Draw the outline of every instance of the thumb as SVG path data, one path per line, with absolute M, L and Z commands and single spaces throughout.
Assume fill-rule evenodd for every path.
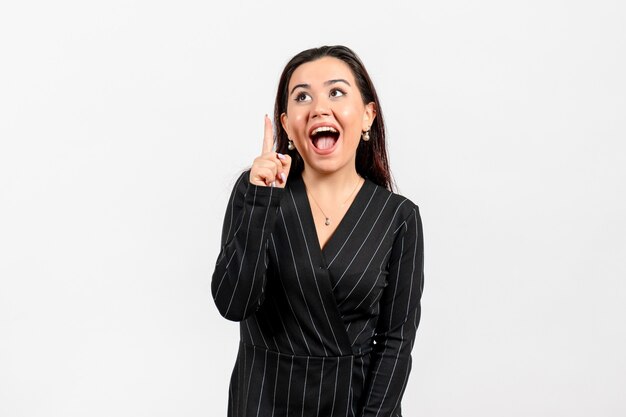
M 277 153 L 277 157 L 281 163 L 282 167 L 282 169 L 283 181 L 277 182 L 277 185 L 282 188 L 286 185 L 288 178 L 291 166 L 292 160 L 291 156 L 290 156 L 286 154 L 281 154 Z

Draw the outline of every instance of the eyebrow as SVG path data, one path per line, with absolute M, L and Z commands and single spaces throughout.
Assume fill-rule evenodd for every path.
M 351 85 L 347 80 L 343 79 L 333 79 L 325 82 L 324 81 L 324 86 L 326 86 L 341 82 L 345 83 L 346 84 L 351 87 Z M 292 89 L 290 93 L 290 95 L 298 88 L 310 88 L 310 84 L 296 84 Z

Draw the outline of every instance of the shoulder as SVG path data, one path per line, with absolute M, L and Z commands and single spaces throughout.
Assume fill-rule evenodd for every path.
M 403 195 L 388 190 L 383 187 L 377 186 L 380 190 L 381 194 L 385 196 L 388 200 L 388 212 L 393 212 L 391 223 L 393 233 L 392 233 L 394 245 L 401 243 L 404 245 L 407 238 L 417 246 L 423 245 L 423 229 L 419 206 L 414 201 Z
M 398 219 L 401 222 L 405 221 L 411 217 L 418 216 L 419 218 L 419 206 L 414 201 L 403 195 L 390 191 L 383 187 L 372 183 L 379 200 L 385 201 L 386 211 L 394 213 L 394 218 Z

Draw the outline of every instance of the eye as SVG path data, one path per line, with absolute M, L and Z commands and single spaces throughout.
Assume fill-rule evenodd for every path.
M 337 98 L 335 97 L 340 97 L 346 94 L 343 90 L 336 88 L 335 88 L 330 91 L 330 97 Z
M 296 102 L 303 102 L 311 100 L 309 94 L 302 91 L 296 94 L 295 99 Z

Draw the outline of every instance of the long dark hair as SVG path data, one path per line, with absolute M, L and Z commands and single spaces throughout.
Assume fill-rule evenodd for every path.
M 290 175 L 300 175 L 304 167 L 304 162 L 296 150 L 288 150 L 288 136 L 281 124 L 281 115 L 287 111 L 288 95 L 288 86 L 293 72 L 301 65 L 325 57 L 333 57 L 341 60 L 348 65 L 354 76 L 365 105 L 371 102 L 375 103 L 376 116 L 370 128 L 370 141 L 361 140 L 357 148 L 356 161 L 356 171 L 362 176 L 391 191 L 393 186 L 385 143 L 385 131 L 382 111 L 376 91 L 368 73 L 359 57 L 350 48 L 339 46 L 324 46 L 303 51 L 296 55 L 286 64 L 279 81 L 274 111 L 274 124 L 276 128 L 276 151 L 282 153 L 288 153 L 292 158 Z

